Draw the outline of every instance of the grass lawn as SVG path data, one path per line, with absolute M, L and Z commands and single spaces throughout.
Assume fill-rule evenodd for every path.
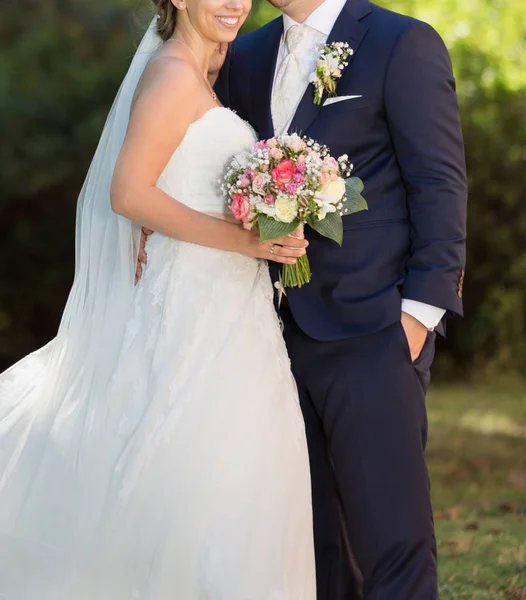
M 432 482 L 439 557 L 441 600 L 526 600 L 526 386 L 512 385 L 484 386 L 432 387 L 428 396 L 430 431 L 427 456 Z

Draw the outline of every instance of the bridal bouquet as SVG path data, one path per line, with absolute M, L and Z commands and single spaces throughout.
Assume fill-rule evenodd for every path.
M 359 178 L 351 177 L 353 166 L 345 154 L 337 160 L 330 155 L 328 149 L 311 139 L 294 134 L 280 136 L 256 143 L 252 151 L 234 157 L 224 178 L 222 189 L 228 205 L 235 218 L 241 222 L 245 228 L 250 229 L 255 226 L 259 227 L 261 241 L 271 240 L 288 235 L 307 224 L 323 236 L 341 245 L 343 240 L 342 214 L 350 214 L 367 209 L 367 203 L 361 195 L 364 186 Z M 311 280 L 311 273 L 308 256 L 301 256 L 295 265 L 284 265 L 281 284 L 285 287 L 300 287 Z

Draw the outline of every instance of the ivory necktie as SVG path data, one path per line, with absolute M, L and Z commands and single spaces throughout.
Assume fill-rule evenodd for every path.
M 306 69 L 300 53 L 306 51 L 318 42 L 315 30 L 305 25 L 293 25 L 286 33 L 285 42 L 288 52 L 279 69 L 272 92 L 271 105 L 271 111 L 275 135 L 281 135 L 285 133 L 301 98 L 305 92 L 310 74 Z

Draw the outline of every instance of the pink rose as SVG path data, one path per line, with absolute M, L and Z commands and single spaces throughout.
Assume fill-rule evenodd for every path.
M 290 184 L 296 171 L 296 170 L 292 160 L 288 159 L 278 164 L 271 172 L 273 180 L 278 184 Z
M 252 187 L 253 191 L 257 194 L 263 194 L 266 183 L 266 182 L 265 178 L 261 175 L 256 175 L 253 180 L 252 183 Z
M 322 173 L 321 178 L 321 183 L 325 185 L 331 181 L 331 177 L 329 173 L 325 172 L 326 173 Z
M 266 197 L 265 195 L 264 202 L 269 205 L 275 204 L 274 203 L 274 197 L 271 195 L 267 195 Z
M 271 138 L 266 142 L 268 148 L 274 148 L 277 146 L 278 142 L 276 138 L 274 137 L 275 138 Z
M 255 169 L 247 169 L 245 172 L 245 176 L 246 176 L 251 180 L 253 180 L 257 173 Z
M 240 221 L 246 222 L 250 213 L 250 204 L 248 200 L 244 195 L 240 194 L 234 194 L 232 197 L 231 205 L 230 207 L 233 214 L 236 219 Z
M 283 157 L 283 151 L 280 149 L 276 147 L 272 147 L 270 151 L 270 157 L 277 160 L 281 160 Z
M 250 183 L 250 181 L 246 174 L 244 174 L 239 178 L 238 183 L 241 188 L 246 188 Z
M 265 150 L 267 147 L 267 145 L 266 141 L 258 141 L 257 143 L 256 141 L 255 148 L 257 150 Z
M 331 182 L 332 181 L 335 181 L 339 179 L 338 175 L 336 173 L 332 173 L 330 177 Z

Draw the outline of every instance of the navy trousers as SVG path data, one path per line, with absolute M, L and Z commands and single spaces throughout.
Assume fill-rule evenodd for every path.
M 429 482 L 424 456 L 427 434 L 425 395 L 429 382 L 429 370 L 434 354 L 435 334 L 430 332 L 420 357 L 412 364 L 408 343 L 400 322 L 374 334 L 336 341 L 320 342 L 305 335 L 295 322 L 289 309 L 284 307 L 281 311 L 285 337 L 299 391 L 306 427 L 312 477 L 318 600 L 353 600 L 363 595 L 364 600 L 433 600 L 438 597 L 436 551 Z M 356 592 L 356 580 L 351 567 L 351 552 L 363 580 L 360 584 L 361 592 Z

